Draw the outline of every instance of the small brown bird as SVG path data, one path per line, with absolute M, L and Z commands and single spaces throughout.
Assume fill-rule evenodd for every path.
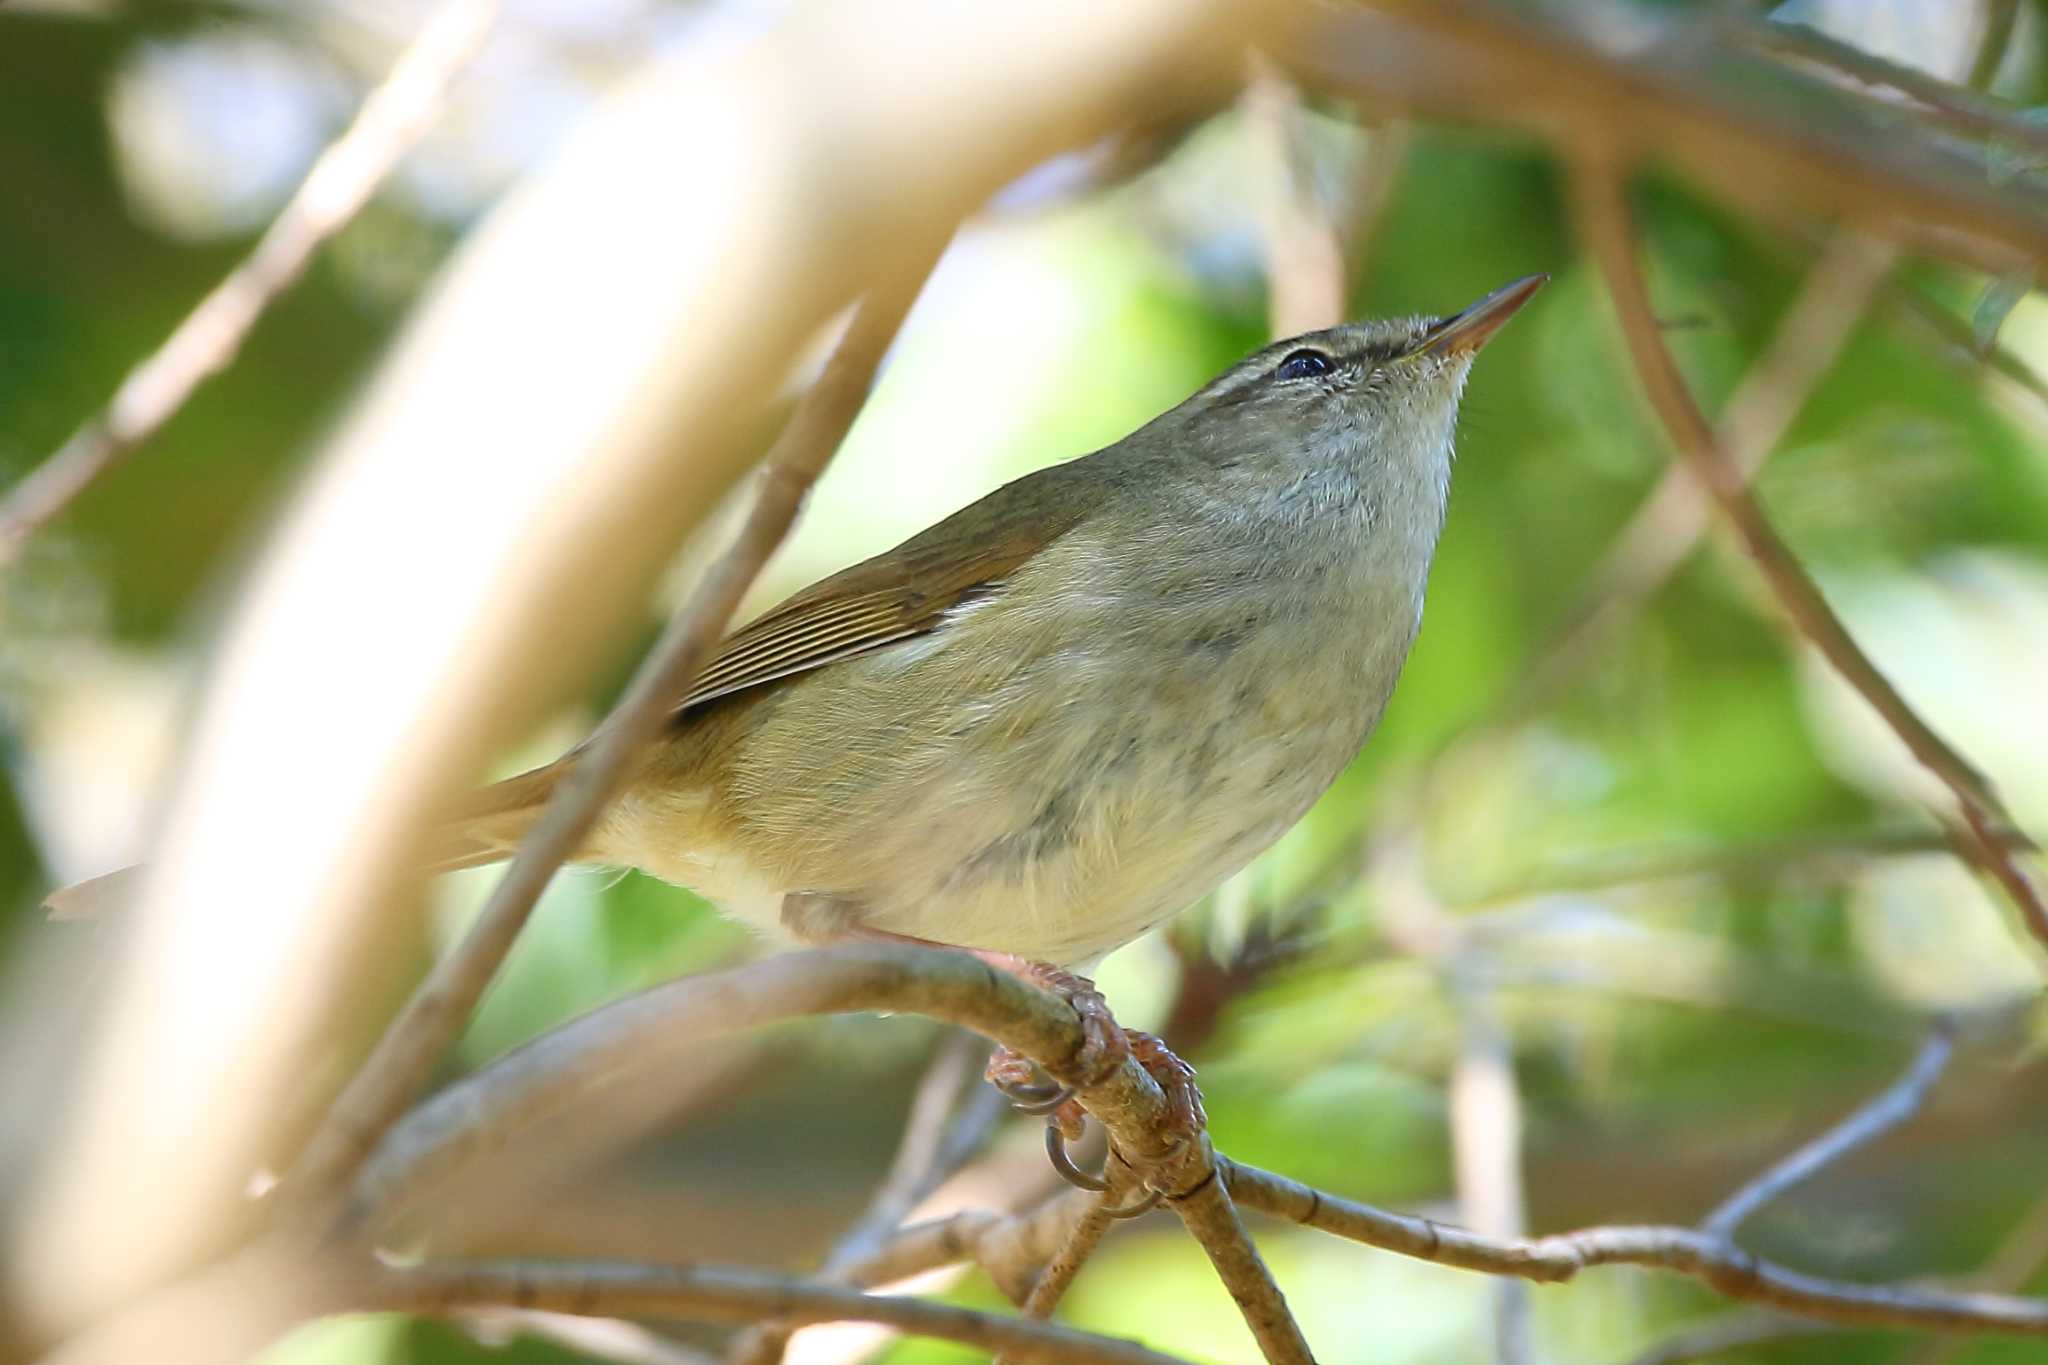
M 689 887 L 763 932 L 807 944 L 866 935 L 959 947 L 1079 972 L 1203 896 L 1293 826 L 1357 752 L 1383 712 L 1420 623 L 1427 573 L 1445 515 L 1458 404 L 1474 354 L 1547 278 L 1531 275 L 1452 315 L 1345 325 L 1267 346 L 1119 443 L 1010 483 L 904 543 L 808 588 L 728 638 L 578 858 L 638 868 Z M 450 827 L 441 867 L 471 866 L 509 856 L 577 755 L 484 790 Z M 1038 971 L 1084 996 L 1086 982 Z
M 1294 825 L 1357 752 L 1385 708 L 1421 618 L 1426 578 L 1445 512 L 1457 408 L 1473 356 L 1547 278 L 1531 275 L 1452 315 L 1345 325 L 1267 346 L 1119 443 L 1008 484 L 906 542 L 804 590 L 729 638 L 579 856 L 642 869 L 693 889 L 762 932 L 808 944 L 869 935 L 957 946 L 1081 971 L 1201 897 Z M 576 755 L 487 789 L 453 829 L 449 867 L 508 856 Z

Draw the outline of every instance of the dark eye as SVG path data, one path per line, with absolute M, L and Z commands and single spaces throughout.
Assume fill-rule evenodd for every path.
M 1311 349 L 1301 349 L 1290 353 L 1282 360 L 1274 372 L 1276 378 L 1286 380 L 1314 377 L 1329 373 L 1333 367 L 1330 358 L 1321 352 Z

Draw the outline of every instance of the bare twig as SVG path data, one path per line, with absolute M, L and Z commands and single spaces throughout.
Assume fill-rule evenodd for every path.
M 1218 1275 L 1234 1299 L 1269 1365 L 1313 1365 L 1314 1357 L 1279 1288 L 1243 1226 L 1204 1133 L 1200 1145 L 1210 1174 L 1193 1189 L 1169 1197 L 1169 1204 L 1202 1247 Z
M 742 1322 L 770 1319 L 804 1322 L 851 1320 L 879 1322 L 912 1333 L 1010 1353 L 1019 1361 L 1040 1361 L 1063 1365 L 1185 1365 L 1176 1358 L 1135 1344 L 1042 1321 L 991 1314 L 918 1299 L 869 1295 L 857 1290 L 745 1270 L 700 1265 L 665 1267 L 610 1263 L 501 1262 L 452 1265 L 424 1265 L 386 1271 L 367 1291 L 365 1306 L 442 1315 L 504 1305 L 572 1314 L 613 1316 L 666 1315 Z
M 1942 830 L 1901 828 L 1800 836 L 1721 848 L 1681 851 L 1619 853 L 1576 864 L 1567 862 L 1515 886 L 1487 891 L 1458 903 L 1461 910 L 1488 908 L 1543 895 L 1601 891 L 1658 882 L 1702 878 L 1736 881 L 1819 874 L 1841 874 L 1880 859 L 1955 852 L 1955 836 Z M 2017 853 L 2037 851 L 2036 843 L 2021 830 L 1995 830 L 1998 844 Z
M 1627 1365 L 1686 1365 L 1744 1347 L 1839 1331 L 1835 1325 L 1769 1313 L 1725 1315 L 1694 1328 L 1675 1333 L 1631 1358 Z
M 391 1129 L 358 1178 L 356 1201 L 365 1212 L 394 1213 L 421 1189 L 486 1145 L 503 1144 L 522 1126 L 676 1056 L 688 1055 L 702 1039 L 807 1014 L 873 1009 L 918 1012 L 969 1028 L 1038 1062 L 1063 1083 L 1076 1086 L 1081 1101 L 1109 1132 L 1118 1150 L 1135 1163 L 1157 1163 L 1177 1154 L 1163 1133 L 1169 1109 L 1158 1084 L 1130 1058 L 1101 1076 L 1074 1070 L 1084 1042 L 1080 1022 L 1069 1005 L 965 954 L 885 945 L 850 945 L 780 956 L 735 969 L 669 982 L 569 1022 L 428 1098 Z
M 716 1357 L 667 1338 L 648 1328 L 622 1319 L 575 1315 L 548 1311 L 498 1308 L 464 1316 L 470 1333 L 486 1344 L 502 1345 L 511 1337 L 524 1334 L 555 1343 L 583 1355 L 598 1357 L 618 1365 L 715 1365 Z
M 1925 122 L 1973 136 L 1998 140 L 2037 154 L 2048 154 L 2048 130 L 2018 119 L 2013 108 L 1996 99 L 1914 68 L 1891 62 L 1806 25 L 1727 14 L 1718 16 L 1717 31 L 1738 45 L 1789 58 L 1861 89 L 1890 91 L 1911 101 Z M 1996 14 L 1971 62 L 1971 85 L 1986 85 L 2003 55 L 2005 40 L 2011 32 L 2013 6 L 1999 0 L 2006 12 L 2002 21 Z
M 127 375 L 106 408 L 83 424 L 60 449 L 13 488 L 0 508 L 0 567 L 17 557 L 26 540 L 64 511 L 79 494 L 163 427 L 205 379 L 229 366 L 264 311 L 297 280 L 318 248 L 352 219 L 437 119 L 452 84 L 480 49 L 498 16 L 499 0 L 450 0 L 425 25 L 366 99 L 349 129 L 318 157 L 305 179 L 250 252 L 187 316 L 160 347 Z
M 1549 1283 L 1568 1281 L 1590 1267 L 1628 1263 L 1698 1278 L 1728 1298 L 1770 1305 L 1818 1320 L 1926 1330 L 2048 1336 L 2048 1300 L 1897 1285 L 1859 1284 L 1807 1275 L 1750 1254 L 1696 1229 L 1664 1226 L 1598 1226 L 1531 1239 L 1500 1239 L 1343 1199 L 1279 1175 L 1226 1161 L 1221 1167 L 1237 1204 L 1359 1242 L 1433 1262 Z
M 1475 983 L 1452 981 L 1460 1000 L 1463 1040 L 1450 1082 L 1450 1123 L 1460 1211 L 1465 1221 L 1482 1234 L 1515 1239 L 1526 1233 L 1526 1207 L 1521 1168 L 1521 1102 L 1510 1044 L 1492 1000 Z M 1527 1365 L 1534 1357 L 1528 1286 L 1519 1280 L 1503 1279 L 1495 1288 L 1496 1358 L 1500 1365 Z
M 1095 1252 L 1114 1220 L 1113 1211 L 1127 1201 L 1138 1186 L 1135 1172 L 1120 1163 L 1112 1162 L 1107 1177 L 1108 1188 L 1098 1194 L 1083 1215 L 1067 1229 L 1063 1242 L 1035 1278 L 1021 1308 L 1026 1316 L 1037 1319 L 1049 1319 L 1089 1258 Z M 1013 1356 L 996 1360 L 995 1365 L 1015 1365 Z
M 2036 937 L 2048 944 L 2048 906 L 2010 851 L 1999 846 L 1992 827 L 2009 823 L 1985 779 L 1926 723 L 1862 651 L 1750 495 L 1740 471 L 1730 462 L 1699 410 L 1660 332 L 1636 258 L 1636 237 L 1619 169 L 1598 151 L 1582 154 L 1573 174 L 1578 221 L 1587 244 L 1599 262 L 1642 384 L 1672 441 L 1726 517 L 1794 626 L 1872 707 L 1919 761 L 1949 789 L 1960 806 L 1962 843 L 1973 861 L 2003 886 Z
M 1900 136 L 1901 111 L 1874 118 L 1867 106 L 1776 62 L 1698 59 L 1714 45 L 1706 19 L 1681 9 L 1629 10 L 1623 23 L 1612 5 L 1522 6 L 1487 0 L 1377 0 L 1371 8 L 1332 7 L 1288 49 L 1272 49 L 1305 87 L 1345 93 L 1463 122 L 1476 120 L 1514 125 L 1569 147 L 1603 141 L 1620 152 L 1653 155 L 1737 204 L 1777 221 L 1802 212 L 1841 221 L 1884 223 L 1887 230 L 1997 271 L 2009 266 L 2014 255 L 2048 256 L 2048 217 L 2039 188 L 2017 182 L 1991 185 L 1981 156 L 1939 138 Z M 1783 102 L 1759 99 L 1760 74 L 1807 96 L 1790 117 Z
M 1984 92 L 1992 86 L 2004 60 L 2017 20 L 2019 0 L 1986 0 L 1984 20 L 1978 43 L 1967 78 L 1967 84 L 1973 91 Z
M 294 1167 L 289 1180 L 302 1198 L 324 1194 L 344 1182 L 420 1087 L 477 1003 L 554 873 L 576 851 L 645 746 L 655 737 L 713 651 L 747 588 L 794 522 L 808 490 L 859 412 L 880 362 L 929 269 L 932 255 L 924 252 L 915 266 L 876 288 L 860 305 L 828 364 L 766 457 L 754 506 L 736 538 L 668 627 L 554 793 L 467 935 L 435 967 L 389 1028 Z
M 1911 1118 L 1920 1109 L 1954 1052 L 1953 1040 L 1947 1027 L 1938 1027 L 1929 1037 L 1903 1075 L 1893 1086 L 1733 1194 L 1701 1221 L 1702 1232 L 1728 1239 L 1758 1210 L 1858 1148 L 1866 1145 Z
M 650 1072 L 711 1036 L 805 1014 L 871 1009 L 921 1013 L 969 1027 L 1038 1061 L 1060 1080 L 1079 1085 L 1082 1101 L 1110 1132 L 1119 1151 L 1156 1165 L 1173 1154 L 1161 1137 L 1168 1101 L 1142 1067 L 1128 1059 L 1105 1077 L 1085 1078 L 1072 1072 L 1084 1035 L 1070 1006 L 964 954 L 887 945 L 861 945 L 790 954 L 730 971 L 669 983 L 564 1025 L 429 1099 L 392 1130 L 358 1181 L 358 1198 L 369 1207 L 391 1206 L 461 1162 L 478 1144 L 513 1141 L 525 1123 Z M 1945 1330 L 2048 1335 L 2048 1300 L 1828 1280 L 1769 1263 L 1697 1228 L 1611 1225 L 1533 1239 L 1493 1237 L 1350 1201 L 1283 1177 L 1215 1157 L 1213 1163 L 1235 1204 L 1419 1259 L 1544 1282 L 1563 1281 L 1594 1265 L 1634 1263 L 1696 1277 L 1733 1299 L 1769 1304 L 1822 1320 Z M 1017 1266 L 1044 1264 L 1094 1203 L 1086 1193 L 1068 1190 L 1023 1218 L 994 1220 L 980 1213 L 907 1228 L 846 1274 L 854 1284 L 891 1280 L 960 1260 L 977 1259 L 1020 1297 Z M 1168 1200 L 1199 1198 L 1210 1160 L 1186 1160 L 1165 1170 Z
M 825 1283 L 846 1284 L 848 1268 L 859 1265 L 892 1233 L 898 1229 L 914 1207 L 950 1176 L 980 1143 L 1001 1113 L 1001 1099 L 993 1089 L 978 1089 L 954 1125 L 946 1123 L 965 1081 L 971 1078 L 978 1045 L 971 1034 L 957 1031 L 943 1042 L 918 1085 L 890 1171 L 864 1213 L 827 1255 L 819 1276 Z M 725 1356 L 734 1365 L 771 1365 L 780 1360 L 793 1333 L 787 1326 L 767 1324 L 742 1333 Z

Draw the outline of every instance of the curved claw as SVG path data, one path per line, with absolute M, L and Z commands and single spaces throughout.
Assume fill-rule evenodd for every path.
M 1046 1129 L 1046 1148 L 1049 1159 L 1057 1172 L 1071 1184 L 1093 1193 L 1106 1193 L 1110 1188 L 1106 1180 L 1080 1169 L 1066 1149 L 1065 1138 L 1058 1124 L 1049 1122 Z M 1149 1212 L 1161 1202 L 1165 1191 L 1153 1187 L 1139 1202 L 1107 1211 L 1107 1216 L 1114 1219 L 1131 1219 Z
M 1024 1086 L 1001 1090 L 1015 1111 L 1032 1116 L 1046 1116 L 1057 1112 L 1076 1096 L 1074 1088 L 1049 1084 Z
M 1085 1190 L 1098 1193 L 1105 1192 L 1110 1188 L 1104 1179 L 1081 1170 L 1067 1151 L 1064 1135 L 1056 1122 L 1047 1122 L 1045 1140 L 1048 1157 L 1057 1172 L 1069 1183 Z

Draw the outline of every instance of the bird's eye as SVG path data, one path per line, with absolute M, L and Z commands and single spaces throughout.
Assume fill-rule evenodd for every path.
M 1315 377 L 1329 373 L 1333 367 L 1330 358 L 1322 352 L 1311 349 L 1301 349 L 1292 352 L 1284 358 L 1274 372 L 1276 378 L 1287 380 Z

